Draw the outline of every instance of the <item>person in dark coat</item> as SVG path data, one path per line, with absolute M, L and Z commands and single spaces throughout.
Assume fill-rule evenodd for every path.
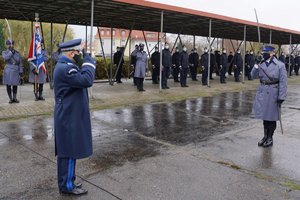
M 243 66 L 243 61 L 240 50 L 239 48 L 234 56 L 233 61 L 234 72 L 235 82 L 240 82 L 240 78 L 239 80 L 241 70 Z
M 245 74 L 248 78 L 248 80 L 252 80 L 251 73 L 253 66 L 254 68 L 255 61 L 255 57 L 252 50 L 251 50 L 249 55 L 247 57 L 247 62 L 245 62 L 246 67 L 245 71 L 247 72 Z
M 118 83 L 122 83 L 121 79 L 122 75 L 122 70 L 124 62 L 123 54 L 123 50 L 124 48 L 117 47 L 117 51 L 114 55 L 113 58 L 114 64 L 116 68 L 116 82 Z M 120 62 L 120 66 L 119 64 Z
M 93 85 L 95 74 L 95 68 L 96 68 L 94 59 L 83 51 L 83 63 L 80 69 L 77 64 L 81 62 L 81 57 L 79 53 L 81 49 L 81 39 L 76 39 L 60 44 L 62 54 L 57 63 L 54 72 L 54 93 L 55 97 L 54 120 L 55 144 L 55 153 L 57 157 L 58 186 L 60 193 L 65 194 L 77 195 L 86 194 L 87 190 L 82 188 L 80 183 L 75 183 L 75 172 L 76 160 L 88 157 L 93 154 L 92 145 L 92 138 L 88 91 L 87 88 Z
M 30 69 L 29 74 L 29 83 L 32 83 L 33 85 L 33 92 L 35 96 L 35 101 L 39 101 L 40 100 L 44 101 L 45 100 L 43 96 L 43 86 L 46 81 L 47 74 L 41 66 L 38 71 L 38 73 L 36 66 L 34 66 L 32 62 L 29 62 Z M 43 56 L 45 62 L 49 61 L 48 60 L 48 54 L 46 50 L 42 50 L 41 52 Z M 35 77 L 37 82 L 36 85 L 35 84 Z M 46 67 L 46 62 L 45 65 Z M 37 86 L 37 88 L 35 87 Z
M 285 63 L 286 69 L 290 76 L 292 76 L 292 73 L 294 69 L 294 63 L 295 65 L 294 57 L 291 53 L 290 55 L 287 55 L 286 58 Z
M 192 52 L 189 56 L 190 69 L 191 75 L 193 81 L 198 81 L 197 78 L 197 73 L 199 62 L 199 53 L 198 55 L 197 50 L 195 47 Z
M 226 83 L 225 79 L 225 75 L 227 70 L 227 63 L 228 59 L 226 50 L 227 49 L 223 48 L 221 57 L 220 58 L 220 83 L 224 84 Z
M 206 48 L 204 48 L 204 54 L 201 55 L 201 65 L 203 70 L 202 77 L 202 85 L 207 85 L 208 73 L 208 56 L 209 58 L 208 49 Z
M 159 50 L 157 46 L 155 46 L 155 51 L 151 56 L 152 72 L 152 83 L 154 84 L 158 84 L 158 80 L 160 69 L 160 55 Z
M 173 74 L 174 82 L 179 82 L 178 78 L 180 70 L 179 67 L 180 65 L 179 61 L 180 57 L 180 55 L 178 47 L 176 47 L 175 54 L 174 52 L 172 56 L 172 60 Z
M 162 52 L 162 68 L 163 66 L 162 73 L 162 89 L 169 89 L 167 82 L 170 73 L 170 69 L 172 65 L 172 59 L 171 52 L 169 50 L 169 44 L 166 44 L 165 47 Z
M 278 60 L 284 63 L 285 63 L 285 55 L 283 51 L 281 54 L 282 55 L 280 55 Z
M 183 45 L 183 50 L 180 55 L 179 61 L 180 67 L 179 65 L 180 71 L 180 81 L 181 87 L 188 87 L 187 82 L 187 76 L 189 65 L 189 56 L 187 52 L 187 48 L 184 46 Z
M 279 119 L 279 110 L 287 95 L 287 73 L 284 64 L 276 59 L 273 55 L 274 51 L 274 47 L 270 46 L 263 46 L 263 54 L 264 62 L 260 64 L 256 64 L 252 70 L 251 73 L 252 78 L 260 78 L 260 85 L 258 86 L 254 104 L 253 107 L 253 113 L 257 119 L 263 120 L 264 130 L 264 137 L 258 142 L 258 146 L 268 147 L 273 145 L 273 135 L 276 128 L 276 123 Z
M 220 74 L 220 60 L 221 58 L 220 51 L 216 50 L 218 51 L 215 51 L 215 58 L 216 62 L 215 69 L 216 75 L 219 76 Z
M 298 76 L 299 74 L 300 60 L 300 56 L 298 51 L 294 60 L 295 65 L 294 66 L 294 70 L 296 75 Z
M 213 73 L 216 69 L 216 57 L 214 53 L 213 55 L 213 48 L 211 48 L 211 52 L 210 57 L 211 55 L 210 62 L 210 80 L 214 80 L 214 78 L 212 76 Z
M 145 79 L 147 68 L 148 70 L 148 58 L 146 53 L 144 50 L 144 44 L 140 43 L 139 46 L 139 50 L 136 54 L 136 58 L 135 71 L 134 78 L 135 76 L 137 86 L 137 90 L 142 92 L 145 91 L 143 87 L 144 77 Z
M 249 61 L 249 57 L 250 55 L 248 50 L 247 50 L 244 58 L 245 62 L 245 74 L 244 75 L 248 77 L 249 77 L 249 75 L 251 71 L 250 72 L 247 68 L 247 64 Z
M 16 50 L 14 48 L 14 41 L 12 40 L 7 40 L 6 42 L 7 50 L 2 51 L 2 56 L 6 65 L 5 66 L 3 73 L 3 84 L 6 85 L 6 88 L 9 99 L 9 103 L 19 103 L 19 101 L 17 98 L 17 88 L 19 84 L 20 86 L 20 81 L 22 80 L 23 72 L 23 68 L 22 59 L 20 53 Z
M 132 70 L 131 75 L 130 73 L 129 78 L 132 77 L 133 77 L 133 82 L 135 87 L 137 85 L 136 82 L 136 80 L 134 76 L 135 71 L 136 59 L 136 55 L 139 50 L 139 45 L 135 45 L 135 49 L 131 54 L 131 58 L 130 63 Z
M 232 76 L 230 75 L 232 75 L 233 61 L 233 57 L 234 57 L 232 52 L 230 51 L 229 55 L 228 56 L 228 75 Z

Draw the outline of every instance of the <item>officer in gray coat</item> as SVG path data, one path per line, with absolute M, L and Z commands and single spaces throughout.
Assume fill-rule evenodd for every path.
M 40 67 L 38 73 L 37 70 L 35 66 L 30 62 L 29 82 L 33 84 L 33 90 L 35 97 L 35 101 L 41 100 L 43 101 L 45 100 L 42 94 L 43 94 L 43 86 L 46 80 L 46 75 L 47 77 L 46 71 L 45 71 L 41 68 Z M 43 56 L 45 62 L 49 61 L 48 60 L 48 54 L 46 50 L 42 50 L 41 52 Z M 37 78 L 37 88 L 35 88 L 35 78 Z M 45 65 L 46 67 L 46 62 Z
M 142 92 L 145 91 L 143 87 L 143 85 L 144 79 L 146 75 L 146 71 L 148 68 L 148 60 L 146 52 L 144 50 L 144 44 L 140 43 L 139 46 L 139 50 L 136 54 L 136 59 L 135 70 L 134 77 L 136 81 L 137 89 L 137 90 Z
M 251 78 L 260 78 L 260 85 L 258 86 L 254 104 L 253 107 L 253 113 L 257 119 L 262 119 L 264 127 L 264 137 L 258 142 L 258 146 L 268 147 L 273 145 L 273 135 L 276 128 L 276 123 L 279 119 L 279 110 L 287 95 L 287 74 L 284 63 L 278 60 L 274 56 L 274 47 L 270 46 L 263 46 L 263 61 L 261 64 L 255 65 L 251 72 Z
M 187 76 L 189 65 L 189 56 L 187 52 L 187 48 L 184 46 L 183 45 L 183 50 L 180 55 L 179 61 L 180 67 L 179 65 L 180 71 L 180 79 L 181 87 L 188 87 L 187 82 Z
M 89 104 L 88 93 L 87 88 L 93 85 L 95 74 L 95 62 L 93 58 L 87 54 L 83 52 L 83 63 L 80 69 L 78 65 L 81 61 L 81 57 L 80 53 L 81 47 L 81 39 L 76 39 L 60 44 L 60 46 L 62 53 L 55 67 L 54 74 L 54 92 L 55 96 L 54 119 L 55 145 L 55 153 L 57 157 L 57 173 L 59 190 L 61 194 L 79 195 L 86 194 L 87 190 L 82 188 L 81 183 L 75 183 L 76 176 L 75 174 L 76 160 L 88 157 L 93 154 L 92 143 L 92 137 Z
M 7 92 L 9 99 L 9 103 L 19 103 L 19 101 L 17 98 L 17 87 L 22 79 L 23 73 L 23 68 L 22 59 L 20 53 L 14 49 L 14 41 L 12 40 L 7 40 L 6 42 L 7 50 L 3 51 L 2 54 L 3 59 L 6 64 L 3 73 L 3 84 L 6 85 Z

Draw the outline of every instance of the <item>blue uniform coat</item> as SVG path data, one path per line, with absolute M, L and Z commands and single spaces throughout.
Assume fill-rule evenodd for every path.
M 13 54 L 10 50 L 6 50 L 2 52 L 2 56 L 6 64 L 3 73 L 3 84 L 6 85 L 13 85 L 15 86 L 20 84 L 20 74 L 23 74 L 23 68 L 22 59 L 20 53 L 16 51 Z
M 61 157 L 77 159 L 88 157 L 92 154 L 92 140 L 91 125 L 88 94 L 87 88 L 92 86 L 95 73 L 95 65 L 94 61 L 90 56 L 86 55 L 83 61 L 82 68 L 80 69 L 68 58 L 62 54 L 56 65 L 54 72 L 54 85 L 55 101 L 54 116 L 55 138 L 55 152 L 58 157 Z
M 262 81 L 270 81 L 270 80 L 263 71 L 264 70 L 273 81 L 279 81 L 279 84 L 275 84 L 269 85 L 260 84 L 257 89 L 255 101 L 253 107 L 253 113 L 256 118 L 268 121 L 275 121 L 279 120 L 278 109 L 279 109 L 278 105 L 277 100 L 285 100 L 287 95 L 287 73 L 284 64 L 280 61 L 273 57 L 268 67 L 265 62 L 260 65 L 259 69 L 253 68 L 251 72 L 252 78 L 258 78 Z
M 135 70 L 134 77 L 139 78 L 144 78 L 146 75 L 146 71 L 148 67 L 148 60 L 147 55 L 145 51 L 138 51 L 136 54 L 136 59 Z

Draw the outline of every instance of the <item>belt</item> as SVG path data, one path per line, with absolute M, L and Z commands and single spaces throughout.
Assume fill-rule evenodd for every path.
M 264 81 L 260 80 L 260 83 L 263 85 L 270 85 L 277 84 L 280 82 L 278 81 Z

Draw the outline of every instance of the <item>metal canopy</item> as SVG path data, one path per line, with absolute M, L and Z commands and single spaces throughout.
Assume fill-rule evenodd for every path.
M 134 29 L 140 30 L 160 32 L 160 27 L 161 11 L 164 10 L 164 32 L 171 33 L 177 33 L 191 35 L 203 36 L 208 37 L 209 33 L 209 19 L 212 19 L 212 24 L 211 37 L 239 40 L 243 40 L 244 36 L 244 25 L 247 25 L 247 41 L 258 42 L 257 26 L 255 22 L 252 22 L 204 12 L 145 1 L 125 0 L 94 0 L 95 9 L 94 14 L 94 26 L 110 27 L 130 29 L 134 23 Z M 67 1 L 63 0 L 13 0 L 0 0 L 0 18 L 5 18 L 17 20 L 25 20 L 34 21 L 34 13 L 39 12 L 41 21 L 46 22 L 75 24 L 80 25 L 90 25 L 91 9 L 91 0 L 71 0 Z M 300 32 L 268 25 L 260 24 L 261 36 L 261 42 L 266 43 L 270 42 L 270 30 L 272 30 L 272 43 L 277 44 L 290 44 L 290 33 L 292 36 L 292 44 L 296 44 L 300 43 Z

